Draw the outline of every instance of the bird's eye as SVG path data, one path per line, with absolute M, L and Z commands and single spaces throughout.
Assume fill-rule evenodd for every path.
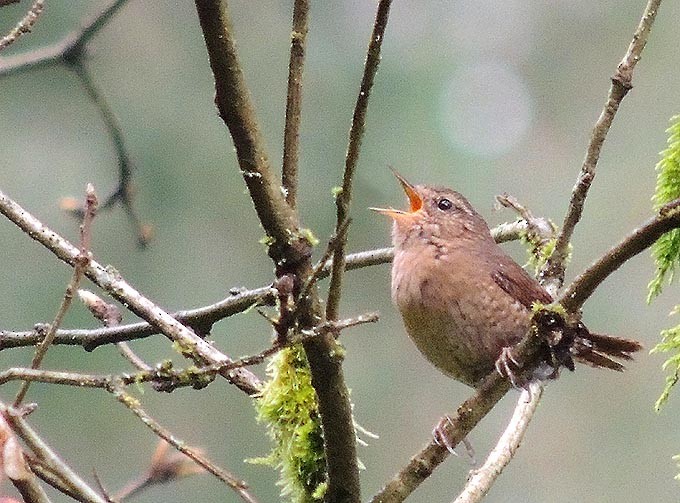
M 453 207 L 453 204 L 449 199 L 443 198 L 437 202 L 437 206 L 440 210 L 444 211 L 448 211 L 449 210 Z

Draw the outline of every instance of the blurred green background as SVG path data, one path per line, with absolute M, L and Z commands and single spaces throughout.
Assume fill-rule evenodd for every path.
M 403 196 L 387 167 L 392 165 L 412 181 L 450 185 L 468 196 L 492 225 L 515 217 L 507 211 L 493 211 L 494 194 L 509 192 L 537 213 L 561 222 L 592 127 L 602 108 L 612 73 L 626 50 L 644 6 L 644 1 L 430 1 L 394 3 L 368 118 L 357 175 L 349 249 L 355 251 L 385 246 L 389 241 L 389 223 L 366 207 L 402 204 Z M 192 2 L 132 0 L 91 43 L 87 65 L 120 119 L 135 165 L 136 203 L 144 221 L 153 225 L 156 235 L 148 250 L 137 249 L 132 228 L 121 210 L 100 215 L 95 224 L 94 251 L 98 260 L 113 265 L 137 288 L 169 310 L 202 306 L 225 297 L 232 286 L 259 287 L 272 281 L 272 267 L 259 240 L 263 235 L 239 174 L 231 142 L 213 106 L 213 85 Z M 642 353 L 623 375 L 581 367 L 550 385 L 520 451 L 487 497 L 488 502 L 678 502 L 680 490 L 671 456 L 680 452 L 680 397 L 674 396 L 659 416 L 651 409 L 663 385 L 662 356 Z M 76 241 L 77 224 L 57 208 L 62 196 L 81 196 L 88 181 L 104 196 L 116 184 L 117 168 L 112 145 L 99 116 L 74 74 L 56 65 L 0 79 L 1 188 L 54 229 Z M 359 423 L 381 437 L 360 450 L 364 496 L 368 498 L 426 441 L 439 416 L 454 409 L 471 391 L 430 368 L 408 339 L 389 297 L 389 266 L 349 273 L 341 311 L 348 316 L 378 309 L 381 323 L 345 332 L 346 371 Z M 667 119 L 680 112 L 679 3 L 663 5 L 633 82 L 635 87 L 622 106 L 605 145 L 595 182 L 576 233 L 570 279 L 650 214 L 658 152 L 665 147 Z M 340 183 L 348 130 L 375 8 L 375 1 L 312 2 L 301 137 L 301 210 L 304 223 L 324 242 L 333 228 L 335 211 L 330 189 Z M 85 476 L 95 469 L 108 489 L 115 490 L 144 469 L 157 440 L 141 423 L 103 391 L 34 385 L 28 397 L 40 405 L 29 420 Z M 147 390 L 141 401 L 163 424 L 248 481 L 262 502 L 279 500 L 273 470 L 243 463 L 244 458 L 262 455 L 270 448 L 248 397 L 220 379 L 203 391 L 181 390 L 166 396 Z M 273 164 L 280 164 L 292 2 L 230 1 L 241 55 Z M 7 221 L 0 220 L 0 329 L 24 329 L 53 318 L 71 271 Z M 644 291 L 654 268 L 646 252 L 612 276 L 584 307 L 584 318 L 592 329 L 640 339 L 651 349 L 663 328 L 680 321 L 667 315 L 679 296 L 675 286 L 648 308 Z M 1 56 L 17 55 L 58 41 L 106 1 L 51 1 L 36 28 Z M 216 324 L 212 338 L 233 357 L 258 352 L 270 342 L 267 322 L 253 312 Z M 207 474 L 148 491 L 136 501 L 239 501 L 233 493 Z M 90 354 L 78 348 L 54 347 L 44 367 L 105 372 L 128 368 L 113 349 L 101 348 Z M 451 502 L 471 469 L 464 457 L 449 459 L 410 499 L 415 502 Z M 512 392 L 469 437 L 481 460 L 505 425 L 518 395 Z M 160 336 L 133 345 L 151 363 L 170 355 L 170 345 Z M 0 9 L 0 32 L 6 33 L 27 9 L 28 2 Z M 0 353 L 1 368 L 27 365 L 31 351 L 15 350 Z M 82 306 L 75 305 L 64 324 L 70 328 L 96 325 Z M 1 399 L 10 400 L 16 386 L 2 387 Z M 516 244 L 507 246 L 521 262 L 525 252 Z

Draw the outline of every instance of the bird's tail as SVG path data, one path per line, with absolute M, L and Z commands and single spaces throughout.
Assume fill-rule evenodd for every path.
M 613 336 L 591 333 L 584 329 L 575 339 L 571 348 L 571 352 L 574 359 L 582 363 L 598 368 L 606 368 L 617 371 L 622 371 L 625 369 L 624 365 L 614 359 L 625 360 L 632 360 L 632 353 L 642 350 L 643 346 L 637 341 Z

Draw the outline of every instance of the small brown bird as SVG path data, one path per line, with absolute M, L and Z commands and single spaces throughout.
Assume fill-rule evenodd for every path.
M 536 302 L 547 304 L 553 301 L 549 293 L 494 242 L 487 224 L 462 195 L 450 189 L 423 185 L 414 186 L 395 173 L 407 195 L 410 207 L 406 210 L 372 208 L 394 219 L 392 234 L 395 255 L 392 270 L 392 298 L 400 311 L 408 333 L 424 356 L 445 374 L 473 387 L 492 371 L 504 350 L 519 342 L 530 330 L 532 305 Z M 637 341 L 591 333 L 580 323 L 557 362 L 573 370 L 573 359 L 590 365 L 621 371 L 625 367 L 611 358 L 631 359 L 630 354 L 642 348 Z M 555 371 L 544 377 L 555 377 Z

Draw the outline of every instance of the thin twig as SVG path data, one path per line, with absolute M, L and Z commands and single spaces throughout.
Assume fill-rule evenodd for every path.
M 69 60 L 69 66 L 76 74 L 91 100 L 95 105 L 105 126 L 113 144 L 116 155 L 118 167 L 118 179 L 116 188 L 102 201 L 101 210 L 109 210 L 119 203 L 123 208 L 136 233 L 138 244 L 142 248 L 148 244 L 151 237 L 149 227 L 143 224 L 139 215 L 134 206 L 133 189 L 132 183 L 134 166 L 126 144 L 122 126 L 110 105 L 92 79 L 83 62 L 82 57 L 74 60 Z M 74 212 L 77 216 L 79 211 Z
M 136 232 L 138 243 L 143 248 L 151 238 L 152 233 L 149 226 L 143 224 L 133 204 L 132 174 L 132 163 L 124 139 L 122 129 L 112 109 L 91 78 L 85 67 L 86 46 L 93 36 L 109 22 L 113 16 L 128 0 L 115 0 L 107 8 L 84 24 L 80 30 L 68 35 L 65 39 L 50 47 L 12 58 L 0 61 L 0 76 L 42 65 L 55 64 L 65 64 L 75 72 L 101 116 L 114 147 L 118 162 L 119 173 L 117 186 L 101 205 L 102 210 L 112 209 L 117 202 L 121 204 Z M 71 198 L 65 198 L 62 203 L 65 209 L 69 210 L 79 219 L 82 215 L 82 209 L 70 206 Z
M 375 21 L 368 46 L 366 59 L 361 83 L 353 114 L 350 130 L 341 190 L 336 194 L 336 233 L 339 237 L 333 254 L 331 275 L 326 310 L 326 318 L 332 320 L 338 318 L 343 275 L 345 268 L 345 259 L 346 233 L 340 234 L 339 230 L 349 218 L 352 195 L 352 187 L 364 132 L 369 97 L 380 60 L 380 54 L 392 0 L 379 0 Z
M 231 133 L 241 171 L 259 218 L 266 233 L 273 240 L 268 253 L 277 263 L 282 260 L 289 266 L 304 259 L 309 253 L 309 243 L 299 232 L 297 216 L 285 199 L 280 189 L 279 180 L 274 176 L 259 128 L 251 98 L 246 85 L 236 48 L 232 24 L 225 0 L 196 0 L 195 2 L 215 82 L 216 93 L 215 100 L 219 113 Z M 299 247 L 297 257 L 287 256 L 295 246 Z
M 121 384 L 113 384 L 109 391 L 127 408 L 132 412 L 149 428 L 158 436 L 164 440 L 222 481 L 239 495 L 242 500 L 248 503 L 257 503 L 257 499 L 248 491 L 249 487 L 245 482 L 226 470 L 216 465 L 209 459 L 196 449 L 187 445 L 184 441 L 176 437 L 172 433 L 162 426 L 141 407 L 138 400 L 124 390 Z
M 673 229 L 680 227 L 680 198 L 661 208 L 658 214 L 633 231 L 577 277 L 565 290 L 557 301 L 569 312 L 577 312 L 602 282 L 628 260 L 651 246 L 663 234 Z
M 158 328 L 164 335 L 177 344 L 180 351 L 200 364 L 230 362 L 231 359 L 201 338 L 192 330 L 179 322 L 164 310 L 136 290 L 112 267 L 105 267 L 92 259 L 83 271 L 86 276 L 133 312 Z M 0 191 L 0 212 L 32 238 L 43 245 L 61 260 L 72 266 L 77 263 L 81 251 L 67 240 L 48 228 L 27 211 Z M 245 369 L 238 369 L 234 371 L 221 374 L 231 382 L 250 395 L 259 391 L 260 383 L 259 378 Z
M 49 503 L 50 501 L 41 485 L 39 484 L 38 479 L 31 469 L 25 453 L 18 440 L 7 421 L 0 414 L 0 441 L 2 465 L 2 472 L 3 478 L 8 478 L 19 492 L 26 503 Z
M 540 401 L 544 387 L 539 382 L 530 382 L 528 390 L 522 390 L 518 403 L 511 419 L 495 447 L 489 454 L 484 464 L 478 469 L 473 470 L 465 485 L 464 489 L 453 503 L 477 503 L 482 500 L 503 470 L 513 458 L 523 439 L 524 435 Z
M 305 55 L 306 38 L 308 29 L 308 22 L 309 0 L 295 0 L 293 11 L 287 97 L 286 108 L 282 170 L 282 186 L 286 194 L 286 200 L 292 209 L 297 207 L 299 146 L 299 134 L 301 117 L 302 95 L 302 83 Z
M 569 250 L 569 244 L 575 228 L 580 219 L 588 192 L 596 173 L 596 168 L 600 155 L 601 149 L 621 102 L 632 87 L 633 71 L 647 42 L 650 32 L 662 0 L 649 0 L 644 11 L 627 51 L 611 79 L 611 85 L 605 105 L 592 131 L 590 140 L 582 166 L 571 196 L 569 207 L 558 236 L 554 251 L 542 269 L 541 276 L 543 284 L 556 291 L 561 287 L 564 279 L 565 263 Z
M 23 34 L 30 33 L 44 9 L 44 0 L 36 0 L 32 5 L 22 20 L 6 35 L 0 39 L 0 51 L 1 51 L 19 39 Z
M 13 430 L 32 451 L 44 466 L 59 477 L 63 482 L 69 486 L 74 493 L 80 495 L 80 501 L 84 501 L 90 503 L 109 503 L 88 485 L 71 469 L 65 461 L 58 456 L 30 426 L 22 416 L 22 412 L 0 403 L 0 410 L 7 421 L 11 426 Z
M 90 250 L 91 242 L 92 224 L 96 213 L 98 202 L 93 185 L 87 184 L 83 221 L 80 227 L 80 246 L 79 253 L 76 258 L 72 276 L 68 285 L 57 313 L 47 333 L 36 349 L 31 364 L 31 368 L 35 369 L 39 368 L 46 353 L 54 339 L 56 331 L 61 324 L 72 302 L 74 294 L 78 289 L 84 273 L 85 268 L 89 265 L 91 255 Z M 14 407 L 19 407 L 30 387 L 30 383 L 26 381 L 21 385 L 14 402 Z
M 96 33 L 108 23 L 113 16 L 128 0 L 115 0 L 100 13 L 84 23 L 80 29 L 70 34 L 61 41 L 49 47 L 10 58 L 3 58 L 0 62 L 0 77 L 22 71 L 38 66 L 43 66 L 60 63 L 69 58 L 73 58 L 75 53 L 83 53 L 87 44 Z

